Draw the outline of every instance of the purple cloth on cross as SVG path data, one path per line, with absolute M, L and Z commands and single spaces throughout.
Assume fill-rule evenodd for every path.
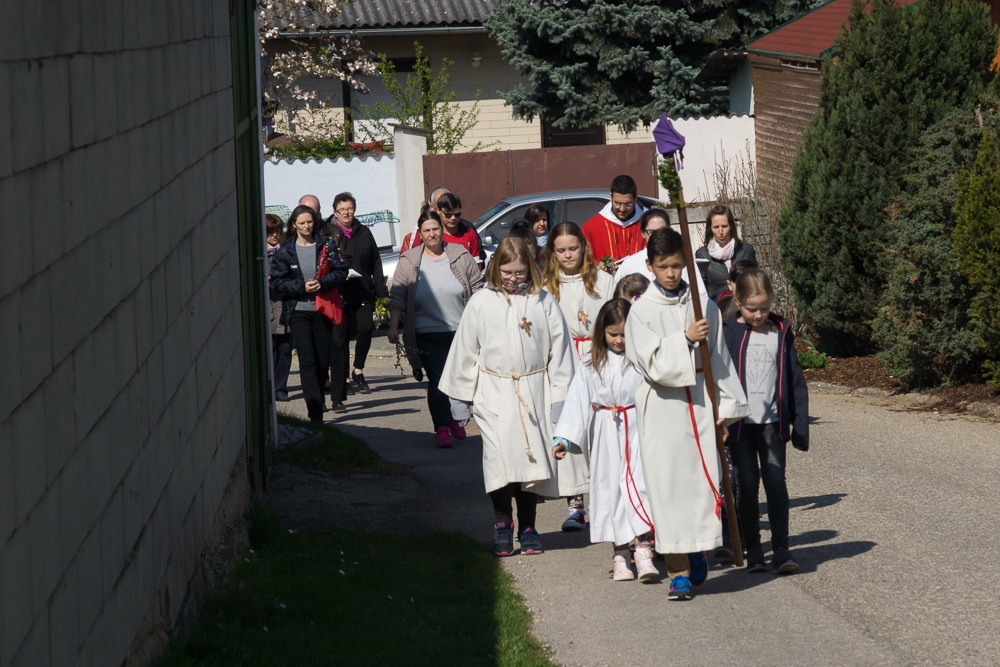
M 684 137 L 676 130 L 664 112 L 652 133 L 658 151 L 664 156 L 673 155 L 675 160 L 675 164 L 678 170 L 683 169 L 683 148 L 686 142 Z

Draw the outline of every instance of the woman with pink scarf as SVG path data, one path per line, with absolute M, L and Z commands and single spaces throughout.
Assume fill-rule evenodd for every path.
M 716 299 L 721 291 L 728 289 L 727 282 L 733 262 L 747 259 L 756 261 L 756 252 L 751 244 L 740 240 L 734 216 L 730 209 L 723 205 L 716 205 L 708 212 L 704 238 L 705 245 L 696 251 L 696 258 L 709 260 L 707 264 L 701 263 L 701 269 L 710 298 Z

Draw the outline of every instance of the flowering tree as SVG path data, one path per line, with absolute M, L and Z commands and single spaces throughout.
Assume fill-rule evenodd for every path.
M 336 36 L 329 32 L 330 27 L 336 25 L 342 0 L 259 0 L 260 51 L 262 60 L 264 101 L 267 113 L 273 120 L 275 130 L 284 134 L 330 137 L 344 136 L 343 125 L 338 115 L 330 112 L 331 97 L 322 94 L 313 86 L 302 87 L 303 79 L 341 80 L 360 92 L 368 92 L 360 77 L 376 75 L 377 70 L 373 54 L 363 49 L 356 35 Z

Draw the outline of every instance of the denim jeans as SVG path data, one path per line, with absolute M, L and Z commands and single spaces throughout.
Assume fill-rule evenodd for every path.
M 435 432 L 440 427 L 449 425 L 451 418 L 450 399 L 437 388 L 456 332 L 440 332 L 424 333 L 416 332 L 416 339 L 420 360 L 425 370 L 428 381 L 428 388 L 427 401 Z
M 739 440 L 731 448 L 739 488 L 737 512 L 739 517 L 744 545 L 747 549 L 761 545 L 760 528 L 760 515 L 758 498 L 759 486 L 762 480 L 768 507 L 768 515 L 771 531 L 772 549 L 788 548 L 789 516 L 789 500 L 785 476 L 786 446 L 780 437 L 779 423 L 761 424 L 748 424 L 744 421 Z

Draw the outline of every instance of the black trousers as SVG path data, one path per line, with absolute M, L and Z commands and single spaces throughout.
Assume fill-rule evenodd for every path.
M 417 332 L 416 341 L 422 366 L 426 372 L 428 383 L 427 403 L 432 419 L 433 426 L 435 431 L 442 426 L 448 426 L 451 420 L 450 399 L 437 388 L 456 332 L 444 332 L 422 333 Z
M 785 478 L 786 446 L 781 437 L 778 423 L 758 425 L 743 423 L 739 440 L 731 448 L 735 470 L 739 485 L 737 508 L 743 539 L 747 548 L 761 545 L 760 528 L 760 515 L 758 497 L 760 484 L 762 479 L 768 506 L 768 515 L 771 531 L 772 549 L 788 548 L 789 516 L 789 498 Z
M 290 326 L 293 343 L 298 356 L 300 379 L 305 399 L 309 420 L 322 420 L 323 408 L 323 397 L 320 370 L 330 368 L 331 333 L 334 328 L 332 322 L 320 313 L 313 311 L 294 311 L 291 318 Z
M 373 321 L 374 309 L 374 302 L 363 302 L 359 303 L 344 305 L 344 323 L 347 330 L 347 341 L 356 336 L 355 355 L 353 367 L 363 371 L 370 350 L 374 327 Z
M 274 357 L 274 384 L 276 393 L 282 392 L 287 393 L 287 383 L 291 366 L 293 345 L 291 332 L 283 334 L 272 334 L 272 346 Z
M 517 530 L 518 534 L 528 527 L 534 528 L 538 496 L 532 492 L 522 490 L 520 483 L 511 483 L 488 494 L 492 502 L 494 511 L 508 517 L 512 517 L 512 500 L 517 499 Z
M 347 314 L 348 309 L 344 308 L 344 319 L 341 325 L 332 327 L 330 350 L 330 394 L 332 405 L 342 403 L 347 400 L 346 385 L 348 376 L 349 346 L 350 341 Z

